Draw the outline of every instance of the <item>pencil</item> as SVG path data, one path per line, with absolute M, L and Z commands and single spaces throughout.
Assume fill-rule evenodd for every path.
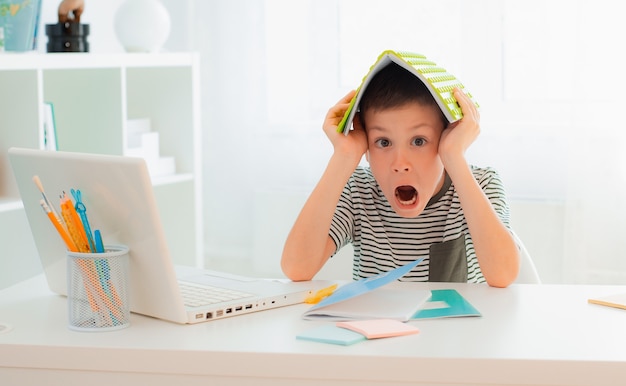
M 76 245 L 79 252 L 88 253 L 91 251 L 85 232 L 79 217 L 69 198 L 65 194 L 61 198 L 61 214 L 68 228 L 69 234 Z
M 40 204 L 50 220 L 53 225 L 65 243 L 69 251 L 77 252 L 78 250 L 75 244 L 67 232 L 58 219 L 47 204 L 44 199 L 40 199 Z
M 67 231 L 67 229 L 64 224 L 63 221 L 57 212 L 45 193 L 42 182 L 41 181 L 38 175 L 34 175 L 33 177 L 33 181 L 42 195 L 44 201 L 47 205 L 48 207 L 48 211 L 52 212 L 53 216 L 55 217 L 57 222 L 61 225 L 64 230 Z
M 91 249 L 83 226 L 79 216 L 67 195 L 65 192 L 61 203 L 62 215 L 65 220 L 71 235 L 78 247 L 78 251 L 84 253 L 92 253 Z M 118 303 L 119 298 L 113 300 L 118 304 L 114 304 L 106 293 L 103 285 L 98 282 L 101 274 L 98 270 L 96 262 L 79 259 L 79 265 L 83 271 L 84 279 L 87 279 L 95 290 L 98 298 L 104 301 L 110 312 L 119 318 L 123 317 L 121 300 Z

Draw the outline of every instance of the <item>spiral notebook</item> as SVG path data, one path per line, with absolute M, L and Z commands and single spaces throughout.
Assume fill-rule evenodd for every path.
M 369 71 L 363 79 L 342 120 L 339 124 L 337 131 L 347 135 L 350 130 L 351 125 L 358 108 L 363 92 L 367 87 L 373 76 L 383 68 L 392 63 L 399 65 L 414 75 L 426 85 L 437 103 L 449 122 L 454 122 L 460 120 L 463 116 L 462 111 L 452 93 L 455 87 L 463 90 L 474 102 L 478 106 L 473 97 L 465 88 L 463 84 L 454 76 L 441 67 L 421 54 L 403 51 L 386 50 L 380 54 L 377 60 L 371 67 Z

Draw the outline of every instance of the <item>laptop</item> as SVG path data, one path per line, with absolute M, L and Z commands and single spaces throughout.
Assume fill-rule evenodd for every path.
M 42 195 L 33 180 L 35 174 L 39 177 L 46 195 L 59 212 L 58 195 L 73 188 L 81 191 L 91 229 L 100 229 L 105 245 L 122 244 L 130 248 L 130 308 L 132 312 L 182 324 L 192 324 L 300 303 L 312 294 L 329 284 L 321 281 L 297 282 L 251 278 L 189 267 L 174 266 L 161 224 L 152 184 L 145 161 L 141 158 L 16 148 L 11 148 L 8 152 L 10 161 L 32 233 L 49 287 L 53 292 L 67 296 L 66 271 L 66 246 L 40 205 Z M 192 299 L 195 292 L 224 288 L 240 298 L 210 304 Z

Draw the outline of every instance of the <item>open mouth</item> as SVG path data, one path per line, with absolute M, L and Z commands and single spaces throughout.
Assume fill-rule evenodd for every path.
M 400 186 L 395 189 L 395 195 L 400 204 L 405 205 L 414 205 L 417 201 L 417 195 L 418 197 L 417 191 L 414 187 L 410 186 Z

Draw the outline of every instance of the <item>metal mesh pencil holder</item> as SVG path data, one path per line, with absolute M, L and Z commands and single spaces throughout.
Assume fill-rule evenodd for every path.
M 67 252 L 68 306 L 69 328 L 78 331 L 109 331 L 125 328 L 130 325 L 129 290 L 129 249 L 125 246 L 113 245 L 106 247 L 104 253 L 93 253 Z

